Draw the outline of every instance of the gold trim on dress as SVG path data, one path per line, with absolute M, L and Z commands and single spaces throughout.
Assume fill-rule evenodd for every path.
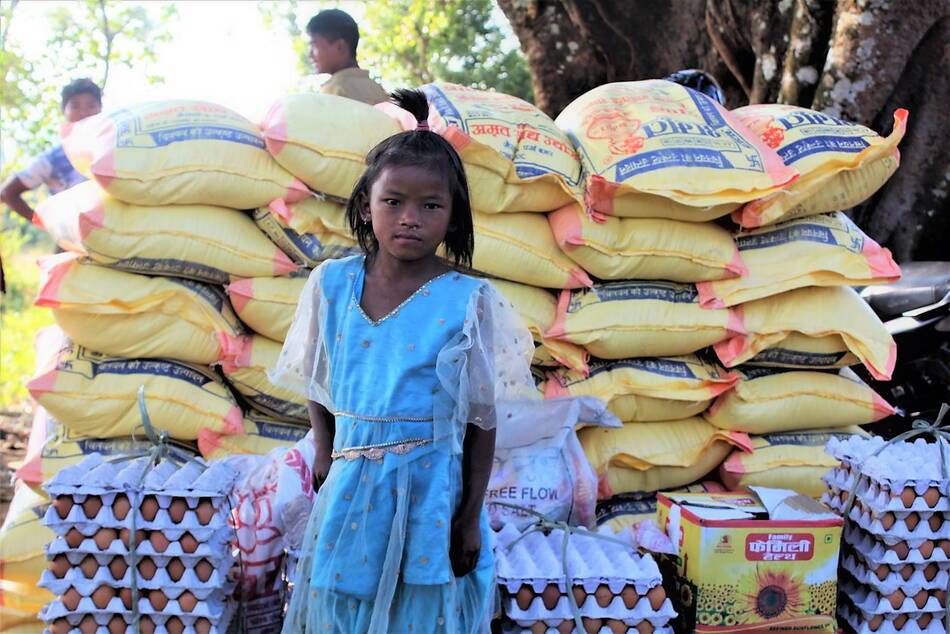
M 383 417 L 367 416 L 345 411 L 337 411 L 332 413 L 334 417 L 343 417 L 352 418 L 369 422 L 432 422 L 434 417 Z
M 331 453 L 331 459 L 343 458 L 348 461 L 356 460 L 358 458 L 366 458 L 370 460 L 381 461 L 386 454 L 395 454 L 404 455 L 417 448 L 431 443 L 432 439 L 408 439 L 375 445 L 371 445 L 345 448 Z

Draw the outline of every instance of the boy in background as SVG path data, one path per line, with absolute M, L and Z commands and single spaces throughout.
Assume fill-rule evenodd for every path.
M 370 78 L 367 71 L 359 67 L 356 57 L 359 34 L 358 26 L 350 15 L 338 9 L 330 9 L 321 11 L 311 19 L 307 25 L 310 42 L 309 56 L 318 73 L 327 73 L 332 76 L 320 89 L 321 93 L 337 95 L 357 100 L 372 105 L 389 100 L 388 95 L 380 85 Z

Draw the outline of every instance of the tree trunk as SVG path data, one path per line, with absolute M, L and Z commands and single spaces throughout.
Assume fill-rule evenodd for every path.
M 512 24 L 526 54 L 539 107 L 553 117 L 575 98 L 602 83 L 662 77 L 678 69 L 697 67 L 712 73 L 723 86 L 729 109 L 752 103 L 787 103 L 805 106 L 869 126 L 885 135 L 891 131 L 893 111 L 900 106 L 911 110 L 906 136 L 901 146 L 902 166 L 881 191 L 851 212 L 869 235 L 892 249 L 897 259 L 947 259 L 945 243 L 950 225 L 947 201 L 950 167 L 948 130 L 950 126 L 950 81 L 947 71 L 950 54 L 950 0 L 916 0 L 911 4 L 886 0 L 644 0 L 496 0 Z

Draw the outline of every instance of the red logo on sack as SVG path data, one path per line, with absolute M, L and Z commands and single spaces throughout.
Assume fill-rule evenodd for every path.
M 757 533 L 747 535 L 745 549 L 747 561 L 803 561 L 812 560 L 814 553 L 814 536 L 807 533 L 779 534 Z

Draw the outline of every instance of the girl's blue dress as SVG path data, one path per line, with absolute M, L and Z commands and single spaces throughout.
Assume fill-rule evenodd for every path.
M 491 539 L 484 509 L 481 518 L 482 548 L 476 569 L 462 578 L 454 577 L 449 559 L 450 528 L 461 494 L 462 441 L 467 422 L 489 429 L 508 415 L 498 403 L 537 398 L 527 364 L 533 348 L 530 337 L 509 305 L 487 282 L 453 272 L 432 279 L 389 314 L 374 323 L 360 308 L 365 258 L 358 256 L 326 262 L 313 272 L 304 291 L 272 380 L 324 405 L 335 416 L 334 459 L 327 479 L 318 493 L 304 539 L 294 591 L 283 632 L 423 632 L 474 632 L 487 630 L 494 583 Z

